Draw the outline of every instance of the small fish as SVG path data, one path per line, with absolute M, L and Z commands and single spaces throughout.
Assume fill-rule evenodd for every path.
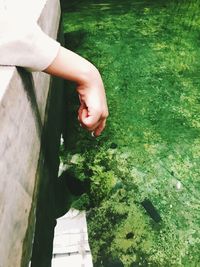
M 152 203 L 149 199 L 145 199 L 145 200 L 141 202 L 141 204 L 148 214 L 154 221 L 158 223 L 159 222 L 162 220 L 160 215 Z

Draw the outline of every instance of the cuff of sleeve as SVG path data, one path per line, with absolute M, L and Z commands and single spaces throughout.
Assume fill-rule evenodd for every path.
M 50 37 L 42 31 L 38 25 L 37 26 L 37 33 L 34 39 L 34 41 L 32 55 L 30 55 L 30 66 L 26 66 L 28 70 L 33 71 L 42 71 L 46 69 L 53 62 L 57 55 L 59 51 L 60 47 L 60 43 Z
M 7 21 L 5 25 L 4 24 L 0 25 L 0 65 L 12 65 L 17 66 L 24 67 L 31 71 L 42 71 L 46 69 L 53 61 L 56 57 L 58 53 L 60 47 L 60 43 L 56 41 L 43 32 L 37 23 L 32 23 L 24 25 L 19 23 L 16 25 Z

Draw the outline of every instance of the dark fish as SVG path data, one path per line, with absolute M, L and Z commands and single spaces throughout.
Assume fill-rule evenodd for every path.
M 157 223 L 161 221 L 162 219 L 160 215 L 156 209 L 153 204 L 149 199 L 145 199 L 145 200 L 141 202 L 141 204 L 151 218 Z

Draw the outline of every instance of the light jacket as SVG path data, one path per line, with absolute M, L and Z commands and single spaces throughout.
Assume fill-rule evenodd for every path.
M 42 10 L 42 6 L 47 2 L 44 0 L 0 0 L 0 65 L 11 65 L 25 67 L 33 71 L 41 71 L 45 69 L 52 63 L 59 51 L 60 44 L 56 41 L 43 32 L 37 23 L 38 18 L 40 14 L 38 12 Z

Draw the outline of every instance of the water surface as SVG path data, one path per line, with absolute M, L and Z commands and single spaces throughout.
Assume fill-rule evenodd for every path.
M 83 180 L 88 178 L 92 181 L 90 191 L 84 194 L 76 205 L 89 209 L 88 219 L 90 242 L 95 266 L 111 267 L 114 262 L 121 262 L 122 266 L 198 266 L 200 261 L 200 199 L 199 195 L 200 187 L 200 78 L 199 74 L 200 60 L 200 13 L 199 2 L 194 0 L 182 1 L 135 1 L 127 0 L 91 1 L 87 0 L 64 4 L 64 29 L 66 37 L 66 46 L 90 60 L 99 68 L 104 81 L 108 99 L 110 114 L 105 133 L 95 141 L 75 123 L 69 123 L 66 150 L 61 149 L 61 159 Z M 150 200 L 163 220 L 156 223 L 140 203 L 146 199 Z M 69 98 L 72 104 L 70 122 L 75 116 L 77 102 L 73 98 Z

